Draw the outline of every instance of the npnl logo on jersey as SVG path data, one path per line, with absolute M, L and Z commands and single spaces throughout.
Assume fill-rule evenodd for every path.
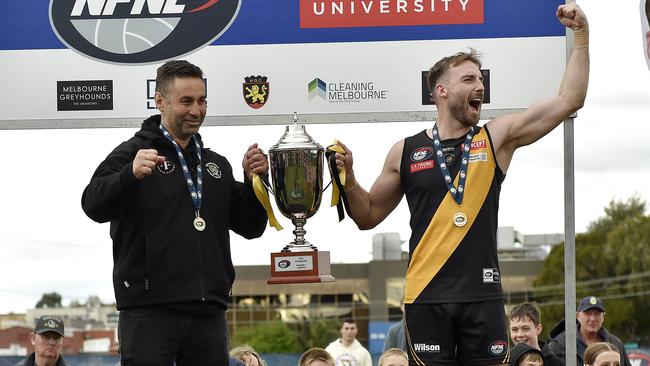
M 484 20 L 484 0 L 343 0 L 300 0 L 300 28 L 327 28 L 350 27 L 425 25 L 456 24 L 482 24 Z
M 186 54 L 209 44 L 217 38 L 232 24 L 240 8 L 241 0 L 50 0 L 50 20 L 52 28 L 63 43 L 70 48 L 92 58 L 115 63 L 152 63 Z

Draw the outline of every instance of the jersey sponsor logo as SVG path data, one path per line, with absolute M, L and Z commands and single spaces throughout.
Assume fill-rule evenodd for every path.
M 355 27 L 390 26 L 434 25 L 443 24 L 482 24 L 484 20 L 484 0 L 398 0 L 394 1 L 350 0 L 343 1 L 335 0 L 300 0 L 300 28 L 332 28 Z
M 490 344 L 490 345 L 488 349 L 489 353 L 495 356 L 499 356 L 504 354 L 507 350 L 508 346 L 507 342 L 503 341 L 497 341 Z
M 424 146 L 426 147 L 420 147 L 414 150 L 411 155 L 411 160 L 415 162 L 430 158 L 433 154 L 433 148 L 428 146 Z
M 415 343 L 417 344 L 413 344 L 414 350 L 417 352 L 439 353 L 441 349 L 440 345 L 436 344 Z
M 485 152 L 481 153 L 471 154 L 469 156 L 469 161 L 470 163 L 474 162 L 483 161 L 488 161 L 488 158 L 487 153 L 483 153 Z
M 175 164 L 170 160 L 167 157 L 163 156 L 165 159 L 163 163 L 157 165 L 157 168 L 160 173 L 167 175 L 172 173 L 175 169 Z
M 413 173 L 424 170 L 428 169 L 432 169 L 434 166 L 434 161 L 432 160 L 426 160 L 428 161 L 424 161 L 410 164 L 410 172 Z
M 480 140 L 476 141 L 472 141 L 470 147 L 470 151 L 473 151 L 481 149 L 485 149 L 487 146 L 486 141 L 484 140 Z M 463 144 L 465 143 L 461 144 L 461 149 L 463 149 L 465 144 Z
M 187 54 L 208 45 L 223 34 L 236 18 L 242 0 L 50 0 L 49 14 L 51 26 L 57 36 L 67 47 L 91 58 L 112 63 L 130 64 L 151 63 Z
M 483 283 L 500 283 L 500 277 L 498 269 L 494 268 L 483 268 Z

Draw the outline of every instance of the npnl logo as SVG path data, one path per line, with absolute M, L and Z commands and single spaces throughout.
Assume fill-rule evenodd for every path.
M 92 58 L 115 63 L 151 63 L 172 58 L 189 53 L 209 44 L 223 34 L 236 18 L 242 0 L 50 0 L 50 20 L 52 28 L 63 43 L 70 48 Z
M 317 96 L 321 97 L 321 98 L 326 100 L 327 98 L 327 90 L 326 83 L 322 80 L 318 78 L 315 79 L 308 83 L 308 97 L 310 100 Z

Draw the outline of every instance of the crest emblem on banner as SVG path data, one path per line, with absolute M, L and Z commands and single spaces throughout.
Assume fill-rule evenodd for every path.
M 268 99 L 270 91 L 269 83 L 266 76 L 254 76 L 252 75 L 244 78 L 245 82 L 243 84 L 243 96 L 245 101 L 251 108 L 258 109 L 264 106 Z

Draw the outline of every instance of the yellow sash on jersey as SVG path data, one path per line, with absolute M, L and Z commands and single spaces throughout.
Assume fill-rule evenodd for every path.
M 413 303 L 440 270 L 458 246 L 472 226 L 487 196 L 493 178 L 496 165 L 488 136 L 483 127 L 472 139 L 472 144 L 477 144 L 481 147 L 470 151 L 470 159 L 461 211 L 466 214 L 468 221 L 464 227 L 456 227 L 453 223 L 452 217 L 459 211 L 458 205 L 448 191 L 441 203 L 411 257 L 411 261 L 407 270 L 405 295 L 404 302 L 408 304 Z M 457 187 L 459 178 L 457 174 L 453 184 Z M 436 162 L 435 169 L 439 169 Z

